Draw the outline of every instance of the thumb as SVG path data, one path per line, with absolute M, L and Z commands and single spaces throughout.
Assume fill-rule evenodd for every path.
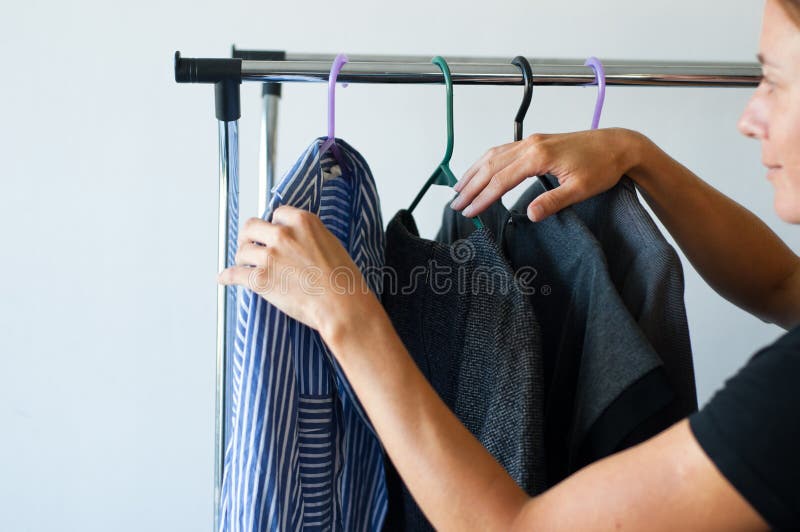
M 536 197 L 529 205 L 527 209 L 527 214 L 530 219 L 535 222 L 539 222 L 556 213 L 562 209 L 579 201 L 581 201 L 575 188 L 573 182 L 569 181 L 551 190 L 545 192 Z

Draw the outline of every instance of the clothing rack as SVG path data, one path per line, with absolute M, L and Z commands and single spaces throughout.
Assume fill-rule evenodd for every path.
M 259 214 L 265 210 L 267 193 L 273 187 L 278 106 L 282 83 L 307 82 L 327 82 L 336 54 L 290 54 L 283 51 L 239 50 L 233 47 L 231 58 L 184 58 L 176 51 L 174 60 L 175 78 L 178 83 L 214 83 L 220 152 L 219 177 L 218 271 L 234 263 L 238 217 L 238 120 L 240 116 L 240 86 L 242 82 L 263 82 L 262 95 L 261 138 L 259 158 Z M 603 62 L 606 84 L 620 86 L 699 87 L 741 88 L 758 86 L 761 79 L 761 68 L 757 63 L 608 60 Z M 217 298 L 216 379 L 214 469 L 214 524 L 218 524 L 226 434 L 225 418 L 229 391 L 226 384 L 233 342 L 231 332 L 234 322 L 235 292 L 233 288 L 219 285 Z M 443 72 L 431 60 L 432 56 L 370 55 L 349 54 L 349 59 L 338 75 L 339 83 L 444 84 Z M 445 56 L 450 69 L 453 83 L 464 85 L 524 85 L 521 69 L 511 63 L 511 57 L 475 57 Z M 595 84 L 595 71 L 582 60 L 528 58 L 532 68 L 532 84 L 543 86 L 583 86 Z

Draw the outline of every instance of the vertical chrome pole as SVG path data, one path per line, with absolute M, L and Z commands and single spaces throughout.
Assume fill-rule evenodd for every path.
M 228 378 L 233 345 L 235 322 L 236 288 L 232 286 L 218 285 L 217 304 L 217 350 L 216 357 L 214 475 L 214 517 L 215 529 L 219 526 L 221 489 L 222 485 L 226 435 L 226 425 L 228 398 Z M 238 229 L 238 122 L 219 120 L 219 171 L 218 272 L 233 264 L 236 250 Z
M 277 130 L 278 105 L 281 94 L 281 86 L 277 83 L 267 83 L 263 85 L 262 100 L 261 139 L 259 157 L 258 208 L 258 214 L 262 215 L 266 209 L 271 190 L 275 183 L 276 138 Z

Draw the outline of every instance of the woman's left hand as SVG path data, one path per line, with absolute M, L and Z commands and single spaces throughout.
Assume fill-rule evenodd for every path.
M 351 323 L 378 302 L 370 290 L 362 274 L 340 242 L 323 224 L 318 216 L 307 211 L 289 206 L 280 206 L 273 211 L 272 223 L 256 217 L 246 220 L 241 229 L 234 264 L 220 272 L 218 282 L 228 285 L 240 285 L 257 293 L 286 314 L 319 331 L 324 339 L 334 334 L 343 325 Z

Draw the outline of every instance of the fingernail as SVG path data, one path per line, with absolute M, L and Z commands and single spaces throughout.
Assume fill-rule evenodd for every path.
M 462 211 L 462 215 L 466 217 L 471 217 L 475 209 L 473 205 L 469 205 Z
M 463 178 L 457 182 L 453 187 L 453 188 L 456 192 L 460 192 L 461 188 L 462 188 L 464 183 Z
M 454 210 L 458 210 L 464 205 L 462 205 L 464 197 L 458 196 L 451 202 L 450 207 Z
M 531 209 L 531 217 L 532 221 L 536 222 L 541 220 L 543 218 L 544 212 L 542 207 L 538 205 L 534 205 Z

